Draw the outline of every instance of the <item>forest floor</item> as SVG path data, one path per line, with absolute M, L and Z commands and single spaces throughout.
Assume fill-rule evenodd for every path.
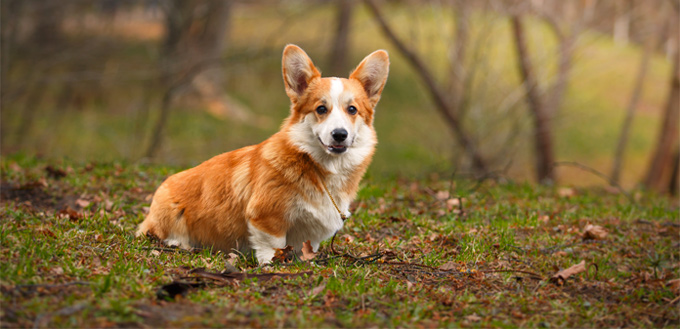
M 679 327 L 680 259 L 678 200 L 639 191 L 619 192 L 609 189 L 535 186 L 497 179 L 481 181 L 432 179 L 420 181 L 364 181 L 350 219 L 335 239 L 332 251 L 328 240 L 315 255 L 288 255 L 263 268 L 248 258 L 206 250 L 188 251 L 167 248 L 147 238 L 134 238 L 134 230 L 146 214 L 155 188 L 177 168 L 118 163 L 92 163 L 50 162 L 12 155 L 1 160 L 0 255 L 1 327 L 445 327 Z

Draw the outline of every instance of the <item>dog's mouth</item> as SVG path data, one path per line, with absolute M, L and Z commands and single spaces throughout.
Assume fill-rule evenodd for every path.
M 347 151 L 347 146 L 339 144 L 332 145 L 328 145 L 324 144 L 320 138 L 321 137 L 317 137 L 322 146 L 324 147 L 330 152 L 335 154 L 339 154 L 343 153 Z

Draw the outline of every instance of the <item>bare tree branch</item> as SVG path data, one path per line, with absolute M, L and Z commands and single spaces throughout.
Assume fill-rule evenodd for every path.
M 540 95 L 538 84 L 528 52 L 526 37 L 520 16 L 514 14 L 511 18 L 512 27 L 519 63 L 520 72 L 526 89 L 527 100 L 534 119 L 534 142 L 537 180 L 542 183 L 554 181 L 554 155 L 549 113 L 546 110 L 545 103 Z
M 434 102 L 436 107 L 447 123 L 456 137 L 457 141 L 469 155 L 472 159 L 474 169 L 480 172 L 487 172 L 487 166 L 485 161 L 475 146 L 469 135 L 465 132 L 455 109 L 437 83 L 434 77 L 422 59 L 400 39 L 396 35 L 392 27 L 389 26 L 382 13 L 374 0 L 363 0 L 378 23 L 383 33 L 390 41 L 409 62 L 413 66 L 417 73 L 425 84 Z
M 629 136 L 635 111 L 638 105 L 642 92 L 643 86 L 653 52 L 657 45 L 655 38 L 650 37 L 645 44 L 637 76 L 634 81 L 634 86 L 631 93 L 631 97 L 626 112 L 626 114 L 619 137 L 618 142 L 613 161 L 611 176 L 610 180 L 614 183 L 619 183 L 623 159 Z M 656 29 L 661 30 L 665 28 L 666 22 Z M 663 41 L 659 37 L 658 42 Z
M 348 67 L 347 60 L 347 56 L 349 52 L 349 42 L 350 26 L 353 8 L 355 4 L 353 0 L 339 0 L 337 3 L 337 11 L 336 31 L 329 58 L 329 71 L 331 76 L 343 76 L 347 74 Z
M 677 160 L 673 159 L 674 155 L 674 150 L 678 149 L 678 138 L 680 114 L 680 51 L 676 48 L 672 57 L 673 67 L 671 76 L 670 87 L 665 110 L 655 149 L 650 159 L 650 163 L 643 184 L 648 188 L 660 192 L 666 192 L 668 187 L 674 184 L 667 184 L 666 178 L 674 179 L 672 166 L 678 164 Z

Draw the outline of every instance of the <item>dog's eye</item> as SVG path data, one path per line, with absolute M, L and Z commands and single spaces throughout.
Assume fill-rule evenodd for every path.
M 324 106 L 322 105 L 316 108 L 316 112 L 321 115 L 327 113 L 327 108 Z
M 349 106 L 348 111 L 349 114 L 354 115 L 357 113 L 357 110 L 355 106 Z

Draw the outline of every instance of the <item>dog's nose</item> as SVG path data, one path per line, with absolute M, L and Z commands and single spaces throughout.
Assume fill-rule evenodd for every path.
M 336 141 L 338 142 L 342 142 L 346 140 L 348 136 L 348 133 L 346 129 L 342 128 L 336 128 L 338 129 L 334 129 L 331 133 L 332 138 Z

